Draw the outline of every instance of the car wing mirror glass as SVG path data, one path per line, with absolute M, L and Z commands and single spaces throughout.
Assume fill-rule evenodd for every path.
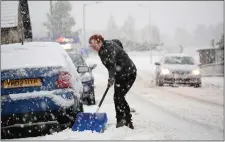
M 89 67 L 87 66 L 78 66 L 77 68 L 77 72 L 80 73 L 85 73 L 89 71 Z

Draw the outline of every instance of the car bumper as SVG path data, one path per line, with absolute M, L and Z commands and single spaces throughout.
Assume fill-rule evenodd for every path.
M 56 111 L 36 112 L 32 112 L 17 114 L 10 114 L 1 116 L 1 128 L 2 130 L 6 129 L 15 128 L 20 128 L 29 127 L 37 125 L 37 126 L 39 125 L 54 124 L 58 124 L 57 118 L 58 118 L 63 115 L 63 111 L 61 110 L 54 110 Z
M 160 81 L 166 84 L 170 84 L 174 83 L 179 84 L 201 84 L 201 78 L 200 76 L 190 75 L 175 75 L 177 76 L 173 75 L 160 75 L 159 77 Z
M 91 94 L 93 94 L 94 86 L 94 82 L 93 81 L 89 81 L 87 82 L 82 82 L 84 90 L 83 91 L 82 97 L 83 99 L 86 98 L 90 97 Z
M 6 129 L 18 127 L 23 128 L 29 126 L 38 125 L 57 124 L 59 119 L 61 121 L 65 121 L 68 123 L 71 116 L 74 116 L 78 107 L 79 107 L 79 101 L 77 97 L 75 96 L 73 91 L 69 90 L 65 91 L 64 89 L 64 94 L 62 94 L 62 90 L 58 90 L 51 95 L 42 97 L 41 96 L 27 99 L 21 98 L 17 100 L 12 100 L 16 98 L 12 98 L 10 99 L 9 97 L 2 100 L 1 123 L 1 130 Z M 52 95 L 56 95 L 55 99 Z M 32 95 L 34 95 L 33 92 Z M 64 104 L 67 103 L 69 104 Z
M 56 91 L 45 91 L 28 93 L 14 94 L 6 95 L 2 96 L 1 109 L 1 115 L 2 117 L 7 116 L 19 114 L 21 115 L 32 112 L 33 113 L 50 112 L 57 111 L 61 109 L 66 109 L 72 107 L 70 106 L 78 107 L 79 103 L 79 101 L 78 97 L 74 94 L 74 90 L 70 89 L 66 89 L 62 90 L 60 89 Z

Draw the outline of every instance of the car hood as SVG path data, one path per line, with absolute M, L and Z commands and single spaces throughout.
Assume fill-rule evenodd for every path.
M 198 66 L 196 65 L 163 65 L 162 68 L 166 68 L 172 71 L 178 70 L 181 71 L 191 71 L 195 69 L 198 69 Z

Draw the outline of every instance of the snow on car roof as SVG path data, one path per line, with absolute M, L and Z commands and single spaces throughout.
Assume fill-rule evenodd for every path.
M 60 45 L 60 44 L 52 42 L 25 42 L 22 46 L 21 43 L 12 44 L 4 45 L 1 46 L 1 53 L 2 57 L 1 64 L 1 70 L 8 69 L 26 68 L 37 67 L 56 66 L 60 66 L 65 67 L 66 64 L 64 59 L 63 54 L 66 54 L 66 52 Z

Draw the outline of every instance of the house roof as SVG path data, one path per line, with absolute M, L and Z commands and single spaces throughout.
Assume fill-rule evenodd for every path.
M 221 50 L 221 51 L 225 49 L 217 48 L 206 48 L 204 49 L 198 49 L 197 52 L 199 52 L 209 50 Z
M 4 28 L 17 27 L 18 23 L 18 13 L 19 5 L 19 1 L 1 1 L 1 28 Z

